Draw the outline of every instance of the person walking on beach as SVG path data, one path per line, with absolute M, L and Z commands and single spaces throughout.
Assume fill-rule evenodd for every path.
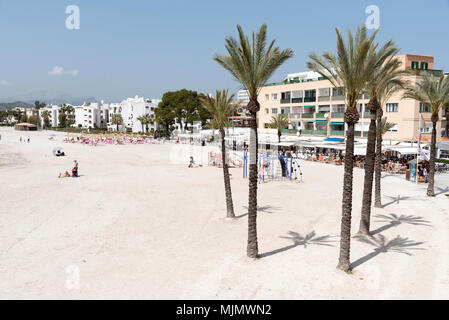
M 22 136 L 20 136 L 20 144 L 22 141 Z
M 74 166 L 72 170 L 72 176 L 74 177 L 78 177 L 78 164 L 77 160 L 74 160 Z
M 30 143 L 30 137 L 28 135 L 27 142 L 28 143 Z

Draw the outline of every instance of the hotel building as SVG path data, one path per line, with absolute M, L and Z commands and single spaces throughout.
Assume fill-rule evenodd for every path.
M 283 133 L 295 134 L 299 131 L 301 135 L 328 137 L 345 137 L 346 126 L 344 122 L 345 100 L 343 88 L 335 88 L 331 82 L 317 73 L 308 72 L 289 74 L 283 82 L 279 83 L 268 84 L 261 89 L 259 95 L 260 110 L 258 114 L 258 127 L 261 132 L 275 133 L 274 129 L 268 128 L 272 118 L 278 114 L 282 114 L 289 118 L 289 127 L 283 130 Z M 427 106 L 421 105 L 418 101 L 402 98 L 403 91 L 399 91 L 391 96 L 382 107 L 384 112 L 383 117 L 387 117 L 387 121 L 396 125 L 384 135 L 384 139 L 404 141 L 417 139 L 420 115 L 423 115 L 426 125 L 422 130 L 424 139 L 430 139 L 432 125 L 430 121 L 431 111 Z M 441 77 L 444 73 L 440 70 L 434 70 L 434 57 L 405 54 L 396 57 L 402 61 L 402 68 L 410 70 L 411 74 L 405 77 L 413 84 L 420 80 L 422 74 L 427 71 Z M 370 113 L 367 107 L 369 96 L 360 93 L 357 108 L 361 119 L 355 126 L 355 136 L 361 138 L 367 138 L 370 120 Z M 439 115 L 439 120 L 437 124 L 437 138 L 441 140 L 441 132 L 447 120 L 447 116 L 443 109 Z

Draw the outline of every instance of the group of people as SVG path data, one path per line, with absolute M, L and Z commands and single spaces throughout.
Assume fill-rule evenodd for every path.
M 30 137 L 28 136 L 27 138 L 20 136 L 20 142 L 23 143 L 21 142 L 30 143 Z
M 79 177 L 78 172 L 78 164 L 77 160 L 74 160 L 74 162 L 72 170 L 72 175 L 67 171 L 65 171 L 65 173 L 60 172 L 58 178 L 71 177 Z

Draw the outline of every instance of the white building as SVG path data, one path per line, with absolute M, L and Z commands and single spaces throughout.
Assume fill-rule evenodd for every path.
M 142 125 L 138 119 L 141 115 L 150 114 L 150 118 L 154 120 L 155 116 L 154 111 L 157 107 L 160 100 L 156 99 L 146 99 L 142 97 L 135 96 L 134 98 L 129 98 L 125 100 L 120 103 L 111 103 L 109 106 L 109 114 L 108 129 L 114 132 L 117 128 L 117 126 L 111 123 L 113 114 L 121 114 L 123 121 L 123 125 L 119 126 L 119 130 L 125 131 L 138 132 L 142 132 Z M 156 130 L 158 124 L 154 123 L 148 125 L 148 130 Z M 143 130 L 146 130 L 144 125 Z
M 99 103 L 85 103 L 81 106 L 75 106 L 75 122 L 74 127 L 91 128 L 97 128 L 106 127 L 109 121 L 109 104 L 104 104 L 104 100 Z
M 60 110 L 60 106 L 56 105 L 48 105 L 43 108 L 39 109 L 39 115 L 41 118 L 41 124 L 43 127 L 44 123 L 44 118 L 43 120 L 42 114 L 44 111 L 48 111 L 49 113 L 49 119 L 51 127 L 57 127 L 59 119 L 58 118 Z

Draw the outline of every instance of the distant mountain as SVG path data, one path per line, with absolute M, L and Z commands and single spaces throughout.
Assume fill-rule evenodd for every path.
M 43 102 L 47 104 L 61 105 L 62 104 L 81 105 L 85 102 L 98 102 L 95 97 L 73 97 L 64 93 L 60 92 L 48 91 L 36 91 L 32 92 L 26 93 L 16 96 L 8 97 L 1 99 L 5 102 L 14 101 L 22 101 L 28 104 L 34 105 L 34 102 L 37 100 Z
M 20 101 L 16 101 L 14 102 L 4 103 L 0 103 L 0 110 L 9 110 L 18 107 L 26 108 L 30 108 L 34 107 L 34 102 L 31 104 L 26 102 Z
M 89 102 L 94 103 L 92 102 L 97 102 L 96 98 L 92 97 L 82 98 L 62 97 L 54 97 L 56 98 L 38 99 L 27 100 L 26 102 L 35 104 L 34 103 L 34 101 L 38 100 L 40 101 L 44 101 L 47 105 L 51 104 L 56 105 L 68 104 L 76 106 L 78 105 L 82 105 L 85 101 L 87 103 Z

